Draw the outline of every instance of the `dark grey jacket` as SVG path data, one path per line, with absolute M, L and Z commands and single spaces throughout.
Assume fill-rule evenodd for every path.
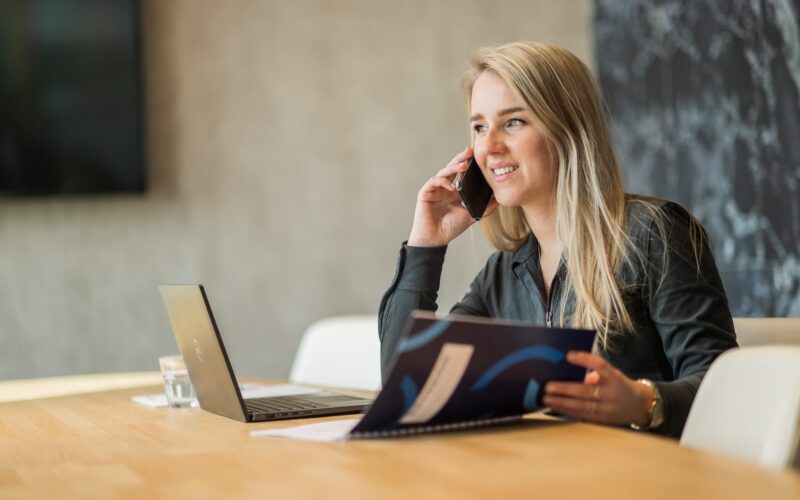
M 652 215 L 640 202 L 629 199 L 627 207 L 629 237 L 642 253 L 642 257 L 620 267 L 618 278 L 627 308 L 635 326 L 635 333 L 618 336 L 614 347 L 599 353 L 632 379 L 646 378 L 654 381 L 664 399 L 665 421 L 656 432 L 675 437 L 680 436 L 700 382 L 713 360 L 724 351 L 737 346 L 731 315 L 723 286 L 707 238 L 702 239 L 699 270 L 690 236 L 690 215 L 677 203 L 655 200 L 664 214 L 667 246 L 666 252 Z M 563 259 L 552 284 L 550 304 L 545 304 L 536 237 L 532 233 L 527 241 L 515 252 L 497 252 L 491 255 L 463 298 L 449 312 L 524 321 L 539 324 L 559 324 L 560 312 L 558 306 L 566 271 Z M 384 376 L 410 313 L 414 309 L 437 310 L 436 302 L 446 247 L 430 248 L 409 247 L 404 244 L 400 252 L 395 276 L 380 305 L 379 325 Z M 567 297 L 565 315 L 567 324 L 575 302 Z

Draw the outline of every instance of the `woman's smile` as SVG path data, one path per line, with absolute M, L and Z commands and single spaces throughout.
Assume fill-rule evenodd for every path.
M 493 179 L 497 182 L 501 182 L 509 178 L 513 172 L 514 172 L 520 167 L 516 165 L 501 165 L 499 166 L 493 166 L 489 167 L 490 172 L 491 171 Z

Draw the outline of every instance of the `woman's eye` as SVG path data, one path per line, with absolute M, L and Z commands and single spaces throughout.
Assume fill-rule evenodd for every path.
M 476 124 L 474 125 L 473 126 L 473 131 L 476 133 L 481 133 L 485 132 L 487 127 L 485 125 L 481 124 Z
M 512 118 L 507 122 L 507 126 L 513 127 L 517 126 L 521 126 L 525 124 L 524 120 L 517 118 Z

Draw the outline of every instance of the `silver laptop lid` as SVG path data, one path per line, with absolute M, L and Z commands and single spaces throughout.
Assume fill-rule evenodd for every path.
M 242 398 L 237 383 L 205 293 L 202 285 L 193 284 L 189 285 L 158 285 L 179 348 L 188 370 L 189 376 L 197 394 L 201 408 L 207 411 L 245 422 L 247 421 Z

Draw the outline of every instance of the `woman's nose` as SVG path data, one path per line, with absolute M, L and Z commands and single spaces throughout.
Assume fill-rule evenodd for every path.
M 500 134 L 500 132 L 493 128 L 492 128 L 487 131 L 485 136 L 484 145 L 485 151 L 486 149 L 486 154 L 501 153 L 505 151 L 505 144 Z

